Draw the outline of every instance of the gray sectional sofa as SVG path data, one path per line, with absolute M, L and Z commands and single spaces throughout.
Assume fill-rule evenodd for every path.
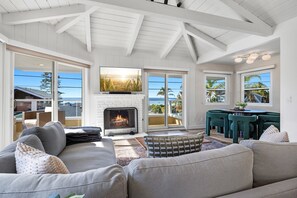
M 82 143 L 64 147 L 57 156 L 61 158 L 72 174 L 60 175 L 20 175 L 16 174 L 14 162 L 14 153 L 16 142 L 10 145 L 0 153 L 0 197 L 9 198 L 20 197 L 24 198 L 41 197 L 48 197 L 52 192 L 59 193 L 62 197 L 72 193 L 85 194 L 87 198 L 194 198 L 206 197 L 241 198 L 253 198 L 262 197 L 285 198 L 297 197 L 297 143 L 274 144 L 257 141 L 243 141 L 240 145 L 234 144 L 221 149 L 200 152 L 172 158 L 156 159 L 142 159 L 134 160 L 126 167 L 117 166 L 112 140 L 102 138 L 101 142 Z M 49 137 L 38 133 L 21 137 L 18 141 L 48 152 L 54 152 L 48 149 L 62 148 L 63 141 L 56 141 L 56 147 L 48 147 Z M 50 127 L 56 137 L 61 135 L 62 128 L 57 127 Z

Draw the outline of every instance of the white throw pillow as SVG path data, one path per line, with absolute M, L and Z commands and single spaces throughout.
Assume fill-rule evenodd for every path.
M 66 166 L 65 165 L 58 157 L 47 154 L 44 152 L 34 148 L 22 143 L 18 143 L 16 149 L 15 153 L 16 163 L 16 169 L 18 174 L 68 174 L 69 172 Z
M 276 143 L 284 142 L 288 142 L 288 136 L 287 132 L 281 132 L 273 125 L 271 125 L 271 126 L 267 128 L 261 136 L 259 140 L 262 141 Z

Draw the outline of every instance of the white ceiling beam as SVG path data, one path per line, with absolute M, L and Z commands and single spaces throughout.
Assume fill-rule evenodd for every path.
M 85 11 L 78 16 L 69 18 L 66 18 L 59 22 L 55 27 L 56 33 L 60 34 L 62 33 L 85 18 L 86 16 L 90 15 L 98 9 L 98 7 L 94 6 L 91 7 L 87 8 L 86 7 Z
M 201 39 L 205 41 L 215 47 L 221 50 L 226 51 L 227 47 L 225 44 L 208 35 L 201 31 L 187 24 L 185 24 L 185 28 L 187 33 L 193 37 L 197 39 Z
M 202 25 L 210 27 L 223 29 L 233 31 L 245 33 L 254 35 L 267 36 L 273 34 L 273 29 L 264 27 L 253 23 L 228 18 L 205 13 L 196 11 L 189 10 L 172 6 L 168 6 L 148 1 L 130 0 L 79 0 L 79 2 L 87 5 L 91 5 L 100 7 L 137 13 L 139 14 L 153 16 L 182 22 L 192 24 Z
M 183 35 L 182 29 L 180 29 L 172 38 L 169 42 L 168 44 L 161 54 L 161 58 L 166 58 L 168 55 L 172 50 L 177 43 Z
M 138 35 L 142 25 L 144 19 L 144 15 L 138 15 L 137 22 L 134 29 L 133 34 L 129 43 L 129 46 L 128 46 L 126 55 L 129 56 L 131 55 L 137 39 Z
M 87 51 L 90 52 L 92 51 L 91 33 L 91 18 L 90 14 L 86 16 L 85 17 L 85 27 L 86 39 Z
M 195 63 L 197 62 L 198 58 L 193 42 L 190 37 L 191 36 L 187 34 L 186 28 L 184 23 L 180 23 L 181 29 L 182 29 L 182 33 L 187 45 L 192 58 Z
M 256 25 L 257 25 L 262 28 L 267 30 L 268 31 L 272 29 L 273 28 L 260 19 L 258 17 L 236 2 L 235 2 L 232 0 L 221 0 L 221 2 L 222 2 L 236 12 L 236 13 L 252 22 Z
M 21 12 L 10 13 L 2 14 L 2 23 L 12 25 L 31 23 L 49 20 L 61 18 L 66 17 L 70 17 L 77 16 L 82 14 L 86 11 L 86 7 L 83 5 L 73 5 L 71 6 L 67 6 L 55 8 L 44 9 L 40 10 L 36 10 Z

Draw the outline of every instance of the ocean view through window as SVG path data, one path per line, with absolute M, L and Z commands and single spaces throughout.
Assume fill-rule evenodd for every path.
M 182 116 L 183 86 L 183 77 L 180 75 L 156 74 L 150 74 L 148 78 L 148 96 L 149 102 L 148 106 L 149 118 L 149 127 L 167 127 L 182 126 Z
M 56 115 L 56 119 L 66 126 L 81 126 L 82 106 L 82 90 L 82 75 L 83 69 L 79 67 L 52 61 L 51 60 L 43 59 L 36 57 L 19 54 L 17 54 L 15 59 L 14 78 L 14 116 L 18 122 L 16 124 L 20 123 L 26 127 L 38 126 L 52 120 L 54 115 L 52 113 L 54 108 L 57 107 L 58 114 Z M 57 100 L 53 100 L 53 95 L 57 95 Z M 53 87 L 54 82 L 56 82 L 56 86 Z

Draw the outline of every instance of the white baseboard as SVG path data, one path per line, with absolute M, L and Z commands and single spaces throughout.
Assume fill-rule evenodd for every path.
M 191 130 L 194 129 L 205 129 L 205 124 L 200 124 L 198 125 L 189 125 L 187 129 Z

